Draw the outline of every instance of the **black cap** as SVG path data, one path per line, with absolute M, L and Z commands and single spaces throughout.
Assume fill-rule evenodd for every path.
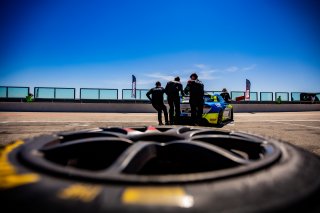
M 157 86 L 161 86 L 161 84 L 158 80 L 155 84 Z
M 180 77 L 178 76 L 173 79 L 176 81 L 180 81 Z
M 198 75 L 196 73 L 192 73 L 190 76 L 191 79 L 193 75 L 196 79 L 198 79 Z

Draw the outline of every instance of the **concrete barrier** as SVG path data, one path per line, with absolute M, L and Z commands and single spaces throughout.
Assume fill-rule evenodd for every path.
M 233 104 L 234 110 L 234 112 L 290 112 L 309 111 L 320 111 L 320 104 Z
M 48 102 L 41 102 L 27 103 L 19 102 L 21 103 L 13 102 L 0 102 L 0 111 L 17 111 L 28 112 L 26 111 L 33 112 L 108 112 L 131 113 L 151 112 L 155 112 L 155 111 L 151 104 L 131 103 L 70 103 Z
M 131 113 L 144 113 L 155 112 L 155 111 L 151 104 L 139 103 L 78 103 L 44 102 L 35 102 L 31 103 L 19 102 L 0 102 L 0 111 L 31 112 L 108 112 Z M 261 104 L 233 104 L 234 112 L 278 112 L 313 111 L 320 111 L 320 104 Z

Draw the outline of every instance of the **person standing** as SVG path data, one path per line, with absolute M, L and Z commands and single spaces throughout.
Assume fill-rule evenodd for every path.
M 175 77 L 173 81 L 169 81 L 166 86 L 165 89 L 168 98 L 169 110 L 169 120 L 171 125 L 176 124 L 178 124 L 180 119 L 180 112 L 181 114 L 180 107 L 180 98 L 179 91 L 183 97 L 184 96 L 183 87 L 180 81 L 180 79 L 179 77 Z
M 162 120 L 162 111 L 164 112 L 165 122 L 166 125 L 168 125 L 168 115 L 166 106 L 164 104 L 164 100 L 163 96 L 165 92 L 165 90 L 162 86 L 161 88 L 161 84 L 158 80 L 155 85 L 157 86 L 153 88 L 148 91 L 146 95 L 147 97 L 151 102 L 153 107 L 157 110 L 158 114 L 158 119 L 159 125 L 163 125 Z M 150 96 L 151 94 L 151 98 Z
M 203 83 L 199 80 L 198 79 L 198 74 L 194 73 L 190 75 L 190 78 L 184 91 L 185 94 L 189 94 L 190 95 L 189 104 L 190 102 L 191 112 L 192 125 L 199 125 L 201 121 L 203 112 L 204 98 L 203 100 L 204 94 L 204 87 Z
M 276 103 L 279 104 L 281 104 L 282 100 L 281 101 L 281 96 L 278 96 L 277 100 L 276 98 Z
M 231 102 L 231 98 L 226 88 L 224 88 L 222 89 L 222 93 L 219 95 L 223 97 L 222 98 L 226 101 L 224 102 L 230 103 Z
M 28 93 L 28 95 L 26 97 L 26 102 L 33 102 L 33 94 L 32 93 Z

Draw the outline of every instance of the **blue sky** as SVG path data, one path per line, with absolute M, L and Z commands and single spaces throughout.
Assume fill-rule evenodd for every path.
M 89 88 L 131 88 L 131 74 L 137 76 L 137 88 L 151 88 L 158 79 L 164 84 L 175 76 L 180 76 L 184 85 L 191 72 L 197 72 L 200 80 L 204 82 L 206 90 L 220 90 L 225 87 L 233 91 L 244 91 L 246 77 L 251 81 L 252 91 L 294 92 L 301 91 L 320 92 L 320 18 L 318 13 L 320 5 L 316 0 L 222 0 L 167 1 L 117 0 L 93 1 L 31 0 L 27 1 L 3 0 L 0 4 L 0 46 L 0 86 L 35 86 Z

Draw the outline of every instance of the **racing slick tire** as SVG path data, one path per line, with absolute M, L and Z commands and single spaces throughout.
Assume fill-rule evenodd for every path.
M 240 132 L 218 131 L 211 128 L 185 127 L 176 128 L 160 127 L 135 127 L 129 128 L 108 127 L 80 131 L 46 135 L 12 143 L 0 150 L 0 193 L 1 207 L 9 212 L 126 212 L 269 212 L 320 212 L 319 196 L 320 192 L 320 160 L 318 156 L 286 143 L 272 139 Z
M 233 121 L 234 119 L 234 112 L 232 107 L 231 112 L 230 120 Z
M 217 126 L 222 126 L 223 124 L 223 110 L 220 110 L 218 115 Z

